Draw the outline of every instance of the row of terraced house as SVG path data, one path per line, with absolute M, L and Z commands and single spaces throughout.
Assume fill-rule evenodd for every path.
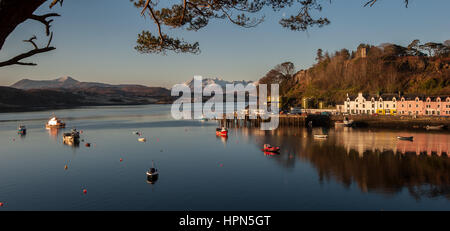
M 346 99 L 343 105 L 337 105 L 337 112 L 343 114 L 364 114 L 393 115 L 440 116 L 450 116 L 450 95 L 440 96 L 421 96 L 407 95 L 401 96 L 393 94 L 372 95 L 360 93 L 356 96 L 351 96 L 347 95 Z

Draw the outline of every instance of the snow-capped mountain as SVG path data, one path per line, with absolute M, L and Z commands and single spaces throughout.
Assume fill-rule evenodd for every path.
M 254 83 L 253 81 L 248 81 L 244 80 L 238 81 L 229 81 L 221 79 L 222 78 L 203 78 L 202 81 L 202 88 L 210 84 L 217 84 L 225 90 L 227 84 L 234 84 L 232 85 L 241 84 L 245 87 L 249 84 Z M 192 89 L 194 88 L 194 78 L 191 79 L 191 80 L 184 83 Z

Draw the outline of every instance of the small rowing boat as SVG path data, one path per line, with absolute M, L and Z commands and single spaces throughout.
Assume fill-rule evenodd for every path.
M 328 137 L 328 135 L 324 134 L 318 134 L 313 136 L 315 137 L 313 138 L 320 139 L 327 139 Z
M 157 169 L 155 168 L 154 163 L 152 160 L 152 167 L 146 172 L 147 178 L 147 182 L 151 184 L 153 184 L 157 181 L 159 174 Z
M 227 136 L 228 134 L 228 130 L 224 127 L 220 128 L 217 128 L 216 131 L 216 135 L 219 136 Z
M 397 139 L 401 140 L 412 141 L 413 141 L 413 136 L 397 136 Z
M 274 147 L 269 144 L 264 144 L 264 146 L 263 151 L 266 152 L 276 153 L 280 151 L 280 148 L 278 147 Z
M 146 138 L 139 138 L 138 141 L 141 142 L 146 142 Z
M 444 125 L 433 126 L 427 125 L 426 128 L 428 130 L 440 130 L 444 128 Z

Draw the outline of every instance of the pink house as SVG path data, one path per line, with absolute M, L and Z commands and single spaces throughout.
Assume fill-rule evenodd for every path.
M 398 115 L 414 115 L 437 116 L 450 116 L 450 96 L 438 96 L 428 97 L 412 96 L 414 97 L 408 96 L 403 96 L 398 103 Z

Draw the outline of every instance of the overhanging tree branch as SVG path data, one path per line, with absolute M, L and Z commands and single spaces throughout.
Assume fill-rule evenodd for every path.
M 16 56 L 6 61 L 2 62 L 0 62 L 0 67 L 15 65 L 35 66 L 38 64 L 32 63 L 28 63 L 20 61 L 27 58 L 28 58 L 37 54 L 48 52 L 57 49 L 54 47 L 50 47 L 50 45 L 53 35 L 53 33 L 51 33 L 50 38 L 48 42 L 46 47 L 42 48 L 39 48 L 33 40 L 38 39 L 34 36 L 27 40 L 24 40 L 24 42 L 28 42 L 32 44 L 34 48 L 34 49 L 25 53 Z
M 50 23 L 54 21 L 53 19 L 47 21 L 47 18 L 52 17 L 59 17 L 60 15 L 56 13 L 48 13 L 50 14 L 40 15 L 41 16 L 32 14 L 29 18 L 38 21 L 42 23 L 46 26 L 46 35 L 49 36 L 50 34 L 50 27 L 51 27 Z

